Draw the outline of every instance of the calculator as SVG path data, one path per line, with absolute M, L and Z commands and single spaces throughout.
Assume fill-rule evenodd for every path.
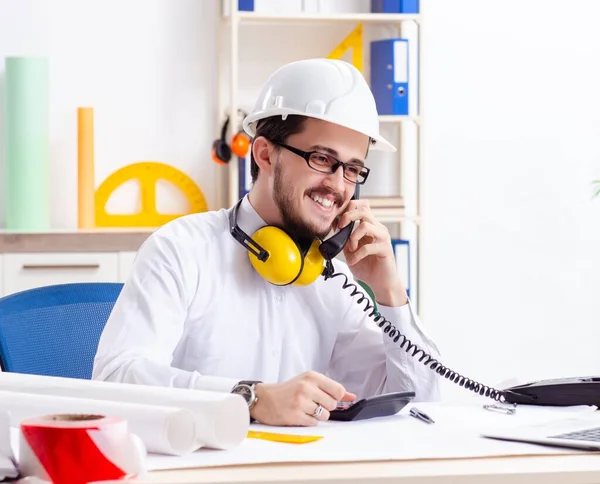
M 331 411 L 329 420 L 340 421 L 353 421 L 386 416 L 395 415 L 414 399 L 416 393 L 412 392 L 394 392 L 360 399 L 353 402 L 338 402 L 336 409 Z

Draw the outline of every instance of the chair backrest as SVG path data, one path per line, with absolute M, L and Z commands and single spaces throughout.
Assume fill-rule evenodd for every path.
M 23 291 L 0 298 L 0 361 L 3 371 L 41 375 L 91 379 L 93 362 L 101 334 L 123 285 L 122 283 L 106 283 L 77 283 L 46 286 Z

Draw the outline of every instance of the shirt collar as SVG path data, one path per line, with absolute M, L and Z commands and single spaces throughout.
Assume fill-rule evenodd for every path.
M 251 237 L 253 233 L 263 226 L 267 225 L 265 221 L 260 217 L 250 202 L 248 195 L 245 195 L 239 207 L 237 215 L 237 223 L 241 230 Z

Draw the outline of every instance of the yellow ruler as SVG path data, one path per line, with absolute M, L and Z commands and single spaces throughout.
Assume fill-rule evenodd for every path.
M 343 39 L 327 57 L 330 59 L 341 59 L 348 49 L 352 49 L 352 64 L 363 74 L 363 26 L 362 21 L 347 37 Z
M 301 444 L 313 442 L 319 440 L 323 438 L 323 436 L 315 436 L 303 435 L 287 434 L 275 433 L 259 431 L 249 431 L 246 437 L 251 438 L 265 440 L 276 442 L 285 443 Z
M 204 212 L 208 210 L 205 198 L 201 190 L 190 177 L 176 168 L 160 162 L 139 162 L 120 168 L 104 180 L 95 192 L 95 226 L 100 227 L 157 227 L 186 214 L 163 214 L 158 212 L 156 205 L 156 185 L 158 180 L 162 179 L 171 183 L 179 189 L 190 203 L 190 213 Z M 139 182 L 141 197 L 141 211 L 135 214 L 110 214 L 106 212 L 106 205 L 113 192 L 124 183 L 136 178 Z

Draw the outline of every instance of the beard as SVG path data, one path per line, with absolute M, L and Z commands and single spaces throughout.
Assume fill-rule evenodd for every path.
M 294 207 L 293 198 L 286 189 L 280 162 L 274 165 L 274 187 L 273 194 L 274 200 L 282 217 L 283 227 L 288 234 L 297 241 L 302 244 L 310 244 L 314 238 L 324 239 L 330 231 L 332 227 L 331 225 L 323 231 L 311 223 L 306 223 L 297 212 Z

